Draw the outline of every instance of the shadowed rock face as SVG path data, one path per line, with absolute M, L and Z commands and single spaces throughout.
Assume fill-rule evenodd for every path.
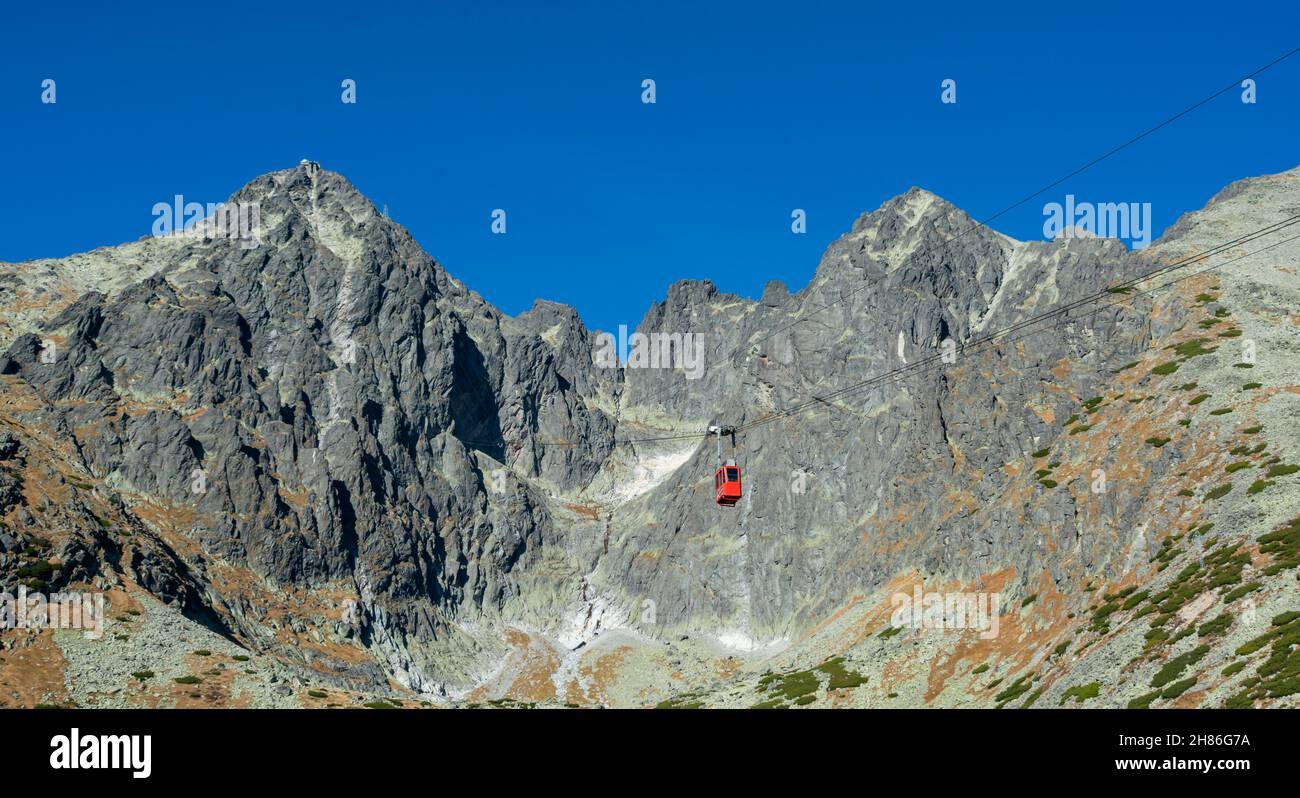
M 614 517 L 623 544 L 601 570 L 627 590 L 657 598 L 659 611 L 673 618 L 699 617 L 759 640 L 796 634 L 856 593 L 871 590 L 906 568 L 966 577 L 1046 555 L 1030 543 L 1037 530 L 1055 521 L 1062 542 L 1075 542 L 1068 497 L 1033 506 L 981 513 L 999 498 L 1013 479 L 1002 467 L 1047 444 L 1059 428 L 1043 418 L 1061 414 L 1122 356 L 1146 345 L 1146 319 L 1130 309 L 1110 308 L 1073 315 L 1060 325 L 1037 325 L 1001 345 L 957 357 L 957 362 L 814 403 L 807 411 L 744 431 L 740 441 L 750 497 L 735 511 L 719 511 L 710 501 L 713 448 L 705 445 L 663 484 Z M 709 285 L 679 284 L 648 316 L 642 328 L 708 331 L 712 360 L 698 386 L 662 372 L 628 370 L 624 399 L 702 425 L 715 418 L 740 425 L 935 355 L 948 337 L 960 345 L 1136 274 L 1145 268 L 1117 242 L 1098 240 L 1020 244 L 993 232 L 930 193 L 914 189 L 857 220 L 852 231 L 830 246 L 812 283 L 795 297 L 770 289 L 760 304 L 718 295 Z M 1096 567 L 1105 568 L 1105 544 L 1095 538 L 1083 555 Z M 1069 373 L 1052 374 L 1064 362 Z
M 357 613 L 332 625 L 334 639 L 367 650 L 387 672 L 416 689 L 471 683 L 492 667 L 502 624 L 526 626 L 576 644 L 611 626 L 632 626 L 650 638 L 701 632 L 758 642 L 796 637 L 851 599 L 908 570 L 967 580 L 1012 567 L 1021 587 L 1044 570 L 1060 586 L 1087 574 L 1118 576 L 1126 566 L 1125 531 L 1141 522 L 1145 493 L 1118 488 L 1100 523 L 1070 492 L 1034 489 L 1023 465 L 1062 434 L 1061 421 L 1140 352 L 1185 321 L 1185 313 L 1154 314 L 1142 295 L 1085 307 L 985 346 L 986 335 L 1151 269 L 1160 247 L 1139 256 L 1106 239 L 1020 243 L 984 227 L 938 197 L 916 188 L 863 216 L 828 249 L 812 282 L 796 295 L 773 283 L 758 303 L 720 292 L 709 282 L 679 282 L 646 315 L 639 332 L 702 335 L 705 367 L 696 380 L 674 369 L 603 368 L 592 362 L 597 340 L 567 306 L 546 302 L 508 318 L 450 276 L 340 175 L 306 166 L 259 177 L 230 199 L 261 208 L 260 247 L 220 237 L 137 244 L 80 257 L 124 261 L 138 278 L 106 280 L 13 333 L 0 367 L 41 399 L 22 423 L 66 437 L 88 474 L 132 511 L 167 513 L 188 545 L 166 541 L 177 577 L 155 579 L 160 595 L 177 583 L 238 636 L 269 650 L 285 644 L 267 631 L 284 608 L 207 571 L 245 572 L 260 591 L 330 591 L 355 598 Z M 704 439 L 622 442 L 759 422 L 736 440 L 748 496 L 733 510 L 712 503 L 714 443 Z M 839 390 L 936 356 L 947 338 L 957 343 L 957 359 L 842 394 Z M 1084 470 L 1121 468 L 1122 454 L 1102 453 Z M 43 338 L 58 344 L 54 363 L 41 362 Z M 804 411 L 763 421 L 813 398 Z M 38 279 L 17 265 L 17 283 Z
M 614 423 L 583 396 L 612 379 L 591 372 L 587 334 L 571 310 L 547 305 L 510 321 L 454 280 L 340 176 L 303 168 L 264 176 L 246 186 L 230 201 L 259 204 L 263 225 L 261 246 L 247 249 L 227 238 L 197 240 L 176 248 L 147 278 L 110 296 L 89 292 L 50 321 L 42 335 L 62 336 L 56 363 L 40 363 L 38 337 L 23 335 L 10 345 L 5 371 L 20 376 L 56 407 L 60 423 L 72 429 L 90 472 L 126 496 L 194 511 L 190 535 L 207 557 L 244 565 L 271 584 L 309 587 L 336 582 L 349 583 L 390 633 L 433 639 L 446 618 L 463 610 L 495 612 L 518 590 L 513 574 L 530 563 L 552 531 L 546 507 L 523 487 L 503 483 L 519 501 L 490 505 L 476 453 L 515 463 L 521 475 L 563 489 L 586 482 L 610 449 Z M 544 437 L 584 441 L 581 447 L 538 450 L 533 442 Z M 205 492 L 191 490 L 195 470 L 204 471 Z M 218 603 L 239 605 L 240 595 L 214 597 Z

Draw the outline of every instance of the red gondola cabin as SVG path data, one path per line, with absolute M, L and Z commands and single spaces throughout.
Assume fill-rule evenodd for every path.
M 730 462 L 718 468 L 715 477 L 716 503 L 721 506 L 733 507 L 740 499 L 742 495 L 742 489 L 740 469 L 735 463 Z

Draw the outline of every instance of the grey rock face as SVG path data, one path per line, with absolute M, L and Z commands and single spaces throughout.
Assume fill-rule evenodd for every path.
M 230 199 L 261 208 L 260 247 L 218 237 L 153 247 L 140 279 L 84 294 L 8 344 L 0 370 L 29 384 L 45 403 L 29 420 L 70 440 L 87 471 L 131 508 L 155 506 L 186 522 L 194 551 L 129 555 L 133 577 L 148 589 L 208 607 L 237 635 L 273 650 L 272 620 L 258 599 L 205 577 L 208 568 L 243 569 L 268 590 L 335 591 L 358 598 L 358 616 L 329 624 L 341 638 L 366 647 L 390 675 L 427 692 L 470 683 L 492 665 L 501 624 L 519 624 L 580 641 L 602 626 L 635 625 L 644 635 L 731 634 L 756 642 L 794 636 L 855 595 L 909 569 L 967 579 L 1012 567 L 1022 576 L 1044 567 L 1058 582 L 1123 566 L 1115 535 L 1082 534 L 1081 510 L 1068 492 L 1044 493 L 1018 507 L 1003 502 L 1029 452 L 1051 447 L 1065 415 L 1176 319 L 1151 320 L 1143 299 L 1092 305 L 992 342 L 988 334 L 1146 271 L 1150 260 L 1106 239 L 1021 243 L 999 235 L 935 196 L 916 188 L 862 217 L 828 249 L 812 282 L 796 294 L 773 282 L 757 302 L 722 293 L 710 282 L 679 282 L 646 315 L 639 332 L 701 335 L 704 368 L 694 380 L 681 369 L 606 368 L 592 361 L 598 342 L 571 308 L 544 301 L 509 319 L 457 281 L 340 176 L 306 167 L 259 177 Z M 714 444 L 698 433 L 715 422 L 736 425 L 747 496 L 735 510 L 713 503 Z M 939 354 L 948 339 L 957 345 L 957 360 L 841 394 L 837 391 Z M 1137 522 L 1141 496 L 1116 497 L 1113 526 Z M 41 362 L 45 337 L 60 341 L 55 363 Z M 73 549 L 67 567 L 89 572 L 86 556 Z M 634 620 L 646 600 L 654 603 L 653 622 Z
M 112 295 L 88 293 L 50 320 L 42 333 L 65 338 L 55 363 L 41 362 L 39 337 L 26 333 L 9 346 L 2 369 L 34 386 L 72 435 L 90 471 L 133 501 L 150 501 L 195 514 L 190 534 L 208 558 L 245 565 L 261 580 L 310 588 L 341 582 L 364 598 L 363 638 L 376 618 L 399 637 L 432 639 L 463 609 L 492 612 L 518 590 L 512 574 L 533 559 L 550 530 L 545 507 L 516 485 L 514 502 L 492 500 L 474 451 L 512 462 L 523 476 L 563 489 L 580 484 L 596 470 L 612 439 L 613 423 L 582 394 L 610 377 L 591 373 L 587 333 L 570 310 L 548 305 L 510 321 L 451 278 L 340 176 L 298 168 L 262 177 L 231 198 L 234 203 L 258 203 L 265 226 L 258 249 L 222 237 L 188 242 L 151 276 Z M 534 447 L 543 436 L 585 443 L 565 449 Z
M 740 458 L 747 474 L 749 497 L 736 512 L 720 511 L 711 503 L 712 446 L 696 449 L 684 467 L 615 517 L 621 545 L 601 571 L 632 593 L 659 597 L 659 612 L 684 623 L 741 630 L 754 640 L 793 635 L 857 592 L 873 589 L 904 569 L 969 577 L 1039 554 L 1030 537 L 1039 524 L 978 513 L 1006 489 L 1012 478 L 1000 469 L 1049 444 L 1060 429 L 1027 411 L 1034 406 L 1060 415 L 1128 353 L 1145 346 L 1146 322 L 1140 314 L 1114 307 L 1082 313 L 1058 324 L 1037 326 L 1011 340 L 957 357 L 957 362 L 816 403 L 806 411 L 742 432 Z M 711 286 L 675 286 L 666 302 L 651 311 L 644 328 L 731 330 L 716 342 L 706 376 L 696 388 L 672 373 L 628 371 L 624 397 L 699 427 L 713 419 L 740 426 L 936 354 L 945 338 L 963 344 L 1147 269 L 1116 242 L 1097 240 L 1019 244 L 986 229 L 935 196 L 915 189 L 857 220 L 851 232 L 831 245 L 812 284 L 792 298 L 770 289 L 759 304 L 718 297 Z M 1072 506 L 1063 494 L 1025 511 L 1073 538 Z M 1069 364 L 1069 377 L 1053 376 L 1062 363 Z M 1092 557 L 1105 559 L 1099 539 Z

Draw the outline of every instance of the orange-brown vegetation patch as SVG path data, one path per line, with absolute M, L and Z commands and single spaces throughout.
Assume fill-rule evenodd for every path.
M 70 700 L 64 681 L 67 663 L 50 630 L 34 631 L 18 629 L 0 631 L 0 638 L 13 645 L 0 652 L 0 707 L 33 707 L 39 704 L 69 705 Z
M 108 610 L 114 616 L 129 613 L 145 615 L 145 607 L 122 588 L 114 587 L 105 591 L 105 599 Z
M 1046 424 L 1053 424 L 1055 421 L 1055 413 L 1052 407 L 1047 405 L 1041 406 L 1030 405 L 1028 409 L 1038 417 L 1040 421 Z
M 606 705 L 612 702 L 609 695 L 610 690 L 620 679 L 622 666 L 633 650 L 631 646 L 618 646 L 613 651 L 597 656 L 594 664 L 581 663 L 578 668 L 583 680 L 572 680 L 566 688 L 567 703 L 583 705 Z
M 865 600 L 865 596 L 861 594 L 856 594 L 849 599 L 848 602 L 835 611 L 829 616 L 809 629 L 806 633 L 802 634 L 796 641 L 800 643 L 817 635 L 844 616 L 847 612 Z
M 233 666 L 242 665 L 221 655 L 214 654 L 206 657 L 188 653 L 183 659 L 188 673 L 202 680 L 199 684 L 180 684 L 172 680 L 161 685 L 161 695 L 155 694 L 160 706 L 171 706 L 177 708 L 248 708 L 251 702 L 247 694 L 234 692 L 237 669 Z M 224 664 L 225 668 L 216 668 L 217 663 Z
M 598 520 L 600 515 L 599 508 L 593 505 L 585 504 L 581 504 L 565 503 L 564 506 L 571 511 L 577 514 L 593 520 Z
M 557 693 L 552 677 L 560 664 L 559 656 L 543 641 L 534 641 L 525 633 L 512 629 L 507 633 L 507 642 L 514 648 L 511 655 L 515 660 L 515 677 L 506 691 L 506 696 L 520 702 L 541 702 L 556 699 Z
M 886 662 L 882 668 L 879 677 L 881 689 L 886 693 L 897 692 L 897 688 L 905 683 L 916 674 L 916 670 L 908 661 L 906 657 L 897 657 Z
M 930 702 L 941 693 L 945 685 L 957 672 L 958 667 L 971 669 L 984 662 L 1001 665 L 1004 673 L 1011 674 L 1023 669 L 1038 654 L 1052 646 L 1072 624 L 1064 596 L 1057 591 L 1050 576 L 1045 571 L 1037 581 L 1035 601 L 1024 607 L 1017 603 L 1001 605 L 996 636 L 986 639 L 976 629 L 961 633 L 952 649 L 935 658 L 931 665 L 925 700 Z M 956 585 L 952 588 L 961 592 L 1001 593 L 1016 574 L 1014 569 L 1007 568 L 985 576 L 978 584 Z

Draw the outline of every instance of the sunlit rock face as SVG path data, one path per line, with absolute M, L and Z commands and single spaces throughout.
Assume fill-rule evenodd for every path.
M 1271 221 L 1270 213 L 1300 206 L 1296 172 L 1237 183 L 1139 254 L 1105 237 L 1019 243 L 984 226 L 939 197 L 915 188 L 861 217 L 828 248 L 812 281 L 796 294 L 773 282 L 758 302 L 725 293 L 706 280 L 674 283 L 634 331 L 589 331 L 570 307 L 543 301 L 512 319 L 457 281 L 340 175 L 307 164 L 254 179 L 229 202 L 258 208 L 256 244 L 217 231 L 141 241 L 60 260 L 0 265 L 0 302 L 13 310 L 0 330 L 6 419 L 60 444 L 48 456 L 71 463 L 138 534 L 118 539 L 116 527 L 80 528 L 75 512 L 57 521 L 81 576 L 122 575 L 241 642 L 359 682 L 395 681 L 430 695 L 467 690 L 498 673 L 517 629 L 572 652 L 610 633 L 647 645 L 698 637 L 749 657 L 793 646 L 846 606 L 908 574 L 996 588 L 1007 596 L 1078 592 L 1086 580 L 1119 582 L 1149 561 L 1145 547 L 1179 522 L 1170 487 L 1193 471 L 1191 446 L 1142 447 L 1185 408 L 1151 368 L 1200 321 L 1208 303 L 1180 293 L 1119 292 L 1074 308 L 1079 300 Z M 1294 322 L 1275 323 L 1298 292 L 1292 243 L 1261 258 L 1266 267 L 1225 266 L 1215 293 L 1250 339 L 1294 351 Z M 712 423 L 741 428 L 722 448 L 742 467 L 746 495 L 734 509 L 713 502 L 717 442 L 703 433 Z M 631 332 L 636 340 L 675 340 L 678 360 L 602 358 L 602 348 Z M 1211 358 L 1190 358 L 1170 383 L 1187 383 Z M 1253 376 L 1291 377 L 1263 362 Z

